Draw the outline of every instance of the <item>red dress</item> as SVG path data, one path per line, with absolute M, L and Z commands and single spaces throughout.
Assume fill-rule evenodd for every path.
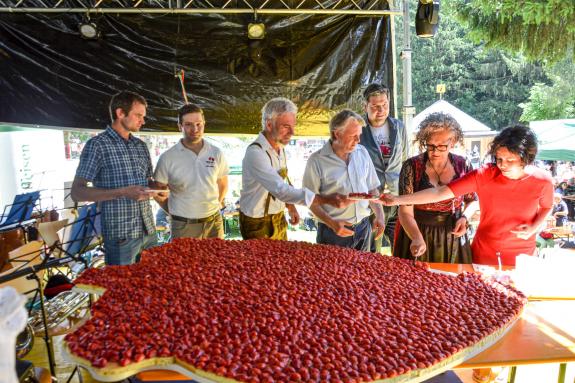
M 521 224 L 531 224 L 540 208 L 553 208 L 553 185 L 550 176 L 541 169 L 534 168 L 530 174 L 526 174 L 523 178 L 515 180 L 505 177 L 495 165 L 491 164 L 471 172 L 461 178 L 451 182 L 448 186 L 456 196 L 472 192 L 476 192 L 479 198 L 480 210 L 480 223 L 472 243 L 473 263 L 497 265 L 497 253 L 499 251 L 503 265 L 515 266 L 515 258 L 519 253 L 533 255 L 536 246 L 535 235 L 526 240 L 517 238 L 511 231 Z

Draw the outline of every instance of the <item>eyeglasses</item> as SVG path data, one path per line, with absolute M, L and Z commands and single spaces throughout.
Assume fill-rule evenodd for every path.
M 444 152 L 448 150 L 449 145 L 441 145 L 425 144 L 426 150 L 430 152 L 433 152 L 437 150 L 439 152 Z

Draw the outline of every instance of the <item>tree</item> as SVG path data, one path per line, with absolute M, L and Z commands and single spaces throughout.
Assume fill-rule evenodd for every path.
M 531 86 L 538 82 L 549 82 L 540 64 L 529 62 L 519 55 L 513 55 L 498 49 L 486 50 L 484 45 L 474 43 L 466 37 L 466 29 L 455 19 L 453 9 L 447 4 L 442 3 L 440 24 L 438 34 L 432 39 L 420 39 L 414 36 L 412 40 L 413 60 L 412 68 L 413 88 L 413 102 L 418 113 L 438 99 L 435 89 L 437 84 L 444 83 L 447 89 L 444 98 L 465 112 L 494 129 L 499 129 L 519 120 L 522 110 L 518 105 L 527 100 Z
M 469 36 L 476 42 L 483 42 L 488 47 L 502 48 L 521 53 L 531 60 L 542 60 L 550 62 L 555 62 L 567 56 L 575 57 L 575 0 L 452 0 L 457 18 L 465 23 L 470 31 Z
M 551 81 L 551 85 L 540 83 L 535 84 L 530 90 L 529 101 L 519 105 L 523 110 L 521 117 L 521 121 L 530 121 L 569 118 L 575 118 L 575 89 L 573 85 L 575 82 L 575 73 L 573 61 L 570 59 L 566 59 L 549 68 L 546 68 L 547 76 Z

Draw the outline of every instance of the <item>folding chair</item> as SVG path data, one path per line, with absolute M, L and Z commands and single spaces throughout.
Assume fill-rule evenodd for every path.
M 20 270 L 21 268 L 39 265 L 42 261 L 41 255 L 43 248 L 43 243 L 40 241 L 32 241 L 14 250 L 9 253 L 9 258 L 13 268 L 0 274 L 0 276 L 4 276 Z M 25 276 L 20 277 L 7 282 L 6 282 L 0 286 L 9 285 L 15 288 L 19 293 L 27 295 L 35 291 L 38 287 L 37 283 L 34 279 L 30 279 Z M 39 271 L 39 279 L 43 281 L 43 271 Z
M 50 248 L 58 242 L 62 242 L 58 233 L 58 232 L 67 225 L 69 219 L 62 219 L 62 220 L 47 222 L 40 222 L 38 225 L 38 231 L 42 239 L 47 247 Z
M 0 232 L 14 229 L 19 227 L 23 227 L 36 221 L 30 218 L 34 208 L 40 197 L 40 192 L 37 191 L 16 195 L 12 204 L 5 207 L 4 211 L 5 213 L 7 207 L 10 206 L 8 213 L 2 215 L 0 226 Z

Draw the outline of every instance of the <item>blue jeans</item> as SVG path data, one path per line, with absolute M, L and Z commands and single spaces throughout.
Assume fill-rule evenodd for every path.
M 127 265 L 139 262 L 142 250 L 156 246 L 157 246 L 157 238 L 155 233 L 143 237 L 132 239 L 104 239 L 105 261 L 106 265 Z
M 333 230 L 323 223 L 319 222 L 317 233 L 316 242 L 320 244 L 327 244 L 350 248 L 363 251 L 370 251 L 371 243 L 371 225 L 369 221 L 369 217 L 366 217 L 357 224 L 352 227 L 354 234 L 353 236 L 343 237 L 338 236 Z

